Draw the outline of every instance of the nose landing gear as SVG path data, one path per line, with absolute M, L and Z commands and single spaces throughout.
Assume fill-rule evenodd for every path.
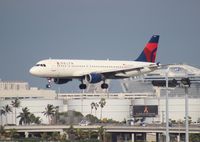
M 80 78 L 81 84 L 79 86 L 80 89 L 82 90 L 87 88 L 87 86 L 84 82 L 84 81 L 83 77 L 81 80 Z
M 82 90 L 87 88 L 86 84 L 81 83 L 79 86 L 80 89 Z
M 48 78 L 48 85 L 47 83 L 46 88 L 51 88 L 52 84 L 51 86 L 52 79 L 50 78 Z

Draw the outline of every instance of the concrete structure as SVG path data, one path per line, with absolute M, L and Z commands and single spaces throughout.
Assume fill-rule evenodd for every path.
M 142 93 L 144 94 L 136 93 L 109 93 L 109 95 L 104 93 L 105 94 L 87 94 L 77 93 L 75 94 L 66 94 L 58 95 L 58 98 L 62 97 L 60 98 L 66 97 L 67 99 L 66 103 L 69 110 L 74 110 L 82 112 L 84 115 L 92 113 L 91 112 L 91 103 L 94 102 L 99 102 L 101 97 L 105 98 L 106 100 L 106 104 L 104 108 L 103 109 L 103 119 L 104 117 L 109 118 L 111 118 L 118 121 L 124 121 L 122 120 L 131 118 L 131 106 L 136 105 L 158 105 L 158 115 L 154 118 L 148 118 L 148 122 L 150 123 L 153 121 L 161 122 L 165 123 L 165 97 L 160 97 L 154 94 L 154 95 L 150 93 Z M 185 105 L 185 100 L 184 96 L 182 97 L 173 96 L 169 94 L 170 95 L 169 100 L 169 118 L 173 120 L 180 121 L 184 121 Z M 200 112 L 199 108 L 200 102 L 200 98 L 189 97 L 189 115 L 191 118 L 193 122 L 197 122 L 200 118 Z M 100 108 L 98 108 L 96 112 L 96 116 L 99 117 L 100 115 Z M 94 110 L 93 108 L 92 112 L 94 116 L 95 115 Z
M 42 123 L 48 123 L 47 119 L 42 113 L 47 105 L 48 104 L 52 104 L 55 106 L 59 106 L 59 112 L 70 110 L 74 110 L 82 112 L 84 115 L 91 114 L 96 115 L 99 119 L 101 110 L 99 106 L 95 112 L 95 109 L 91 110 L 91 103 L 93 102 L 98 103 L 102 97 L 106 99 L 106 104 L 102 110 L 102 118 L 108 118 L 120 121 L 126 120 L 132 117 L 131 114 L 132 111 L 130 106 L 139 104 L 142 105 L 158 105 L 158 115 L 154 118 L 147 118 L 149 124 L 153 121 L 165 122 L 165 98 L 162 94 L 161 97 L 159 93 L 163 91 L 158 88 L 154 88 L 155 92 L 131 93 L 73 93 L 69 94 L 65 93 L 60 94 L 56 94 L 55 91 L 49 90 L 32 89 L 21 87 L 26 89 L 10 90 L 0 90 L 0 109 L 7 104 L 11 104 L 11 101 L 16 98 L 20 98 L 21 103 L 21 107 L 16 110 L 18 115 L 21 111 L 22 107 L 28 107 L 33 114 L 34 112 L 36 116 L 41 116 L 42 120 Z M 184 94 L 176 95 L 171 95 L 174 94 L 174 90 L 171 90 L 169 94 L 169 118 L 173 120 L 182 121 L 184 120 L 184 110 L 185 112 L 184 103 Z M 189 96 L 189 115 L 193 122 L 197 122 L 200 117 L 200 112 L 199 108 L 200 102 L 200 97 L 192 96 L 194 95 Z M 14 117 L 12 112 L 8 116 L 8 123 L 15 123 Z M 5 118 L 3 115 L 2 118 L 3 124 L 5 124 Z M 183 87 L 178 90 L 183 90 Z
M 27 108 L 31 111 L 29 112 L 34 113 L 35 116 L 37 116 L 41 117 L 42 123 L 48 123 L 48 117 L 44 116 L 42 112 L 45 111 L 45 106 L 46 108 L 48 104 L 52 104 L 53 106 L 57 106 L 59 107 L 59 111 L 67 111 L 63 109 L 64 105 L 63 104 L 63 100 L 57 100 L 57 95 L 55 91 L 53 90 L 47 90 L 30 87 L 28 83 L 26 82 L 7 82 L 1 81 L 0 84 L 0 108 L 1 110 L 4 106 L 9 105 L 11 108 L 13 112 L 7 114 L 7 116 L 3 115 L 0 116 L 0 124 L 4 125 L 7 120 L 7 124 L 15 124 L 15 122 L 19 123 L 19 118 L 15 118 L 15 108 L 12 107 L 11 104 L 12 101 L 17 98 L 20 100 L 20 107 L 16 109 L 16 116 L 18 116 L 22 110 L 22 108 L 28 107 Z
M 102 109 L 102 118 L 106 118 L 115 120 L 119 121 L 123 121 L 123 120 L 128 118 L 130 115 L 129 108 L 130 110 L 131 100 L 127 99 L 106 99 L 106 103 L 105 105 Z M 93 107 L 93 109 L 91 109 L 91 104 L 92 102 L 97 103 L 99 104 L 100 98 L 98 99 L 82 99 L 72 100 L 72 99 L 67 101 L 67 105 L 69 110 L 75 110 L 81 112 L 82 112 L 83 115 L 92 114 L 97 117 L 100 118 L 101 113 L 101 109 L 100 106 L 99 106 L 96 111 Z
M 15 81 L 17 82 L 11 81 L 0 81 L 0 100 L 11 100 L 15 98 L 24 99 L 45 99 L 43 98 L 50 99 L 54 99 L 58 96 L 57 95 L 55 91 L 56 90 L 49 90 L 39 89 L 35 87 L 29 87 L 29 84 L 27 82 L 23 82 Z
M 163 138 L 164 138 L 165 129 L 166 128 L 161 125 L 151 125 L 146 127 L 138 126 L 129 126 L 119 125 L 115 126 L 111 125 L 107 125 L 102 128 L 104 128 L 106 133 L 110 133 L 112 137 L 112 141 L 131 141 L 133 142 L 138 140 L 142 141 L 146 141 L 151 142 L 149 141 L 153 139 L 153 141 L 160 142 L 164 142 Z M 32 125 L 34 126 L 5 126 L 5 130 L 8 131 L 14 129 L 15 129 L 20 133 L 24 133 L 25 138 L 26 137 L 33 136 L 33 135 L 38 133 L 39 132 L 47 132 L 45 133 L 52 132 L 58 132 L 61 134 L 66 133 L 63 131 L 71 127 L 68 125 L 42 125 L 36 126 Z M 176 141 L 178 138 L 180 141 L 180 136 L 182 135 L 183 136 L 185 132 L 185 128 L 182 124 L 181 126 L 171 127 L 170 126 L 169 132 L 171 136 L 175 137 Z M 73 127 L 87 131 L 91 130 L 92 131 L 98 131 L 98 128 L 102 126 L 100 125 L 94 125 L 84 126 L 74 125 Z M 196 126 L 190 126 L 189 132 L 194 134 L 196 133 L 200 133 L 200 130 L 198 125 Z M 148 137 L 151 136 L 151 138 Z

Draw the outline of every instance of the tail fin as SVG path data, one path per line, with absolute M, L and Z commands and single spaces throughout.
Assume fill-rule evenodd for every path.
M 144 49 L 140 55 L 135 61 L 148 62 L 152 62 L 154 63 L 156 58 L 157 46 L 158 48 L 159 35 L 153 35 L 150 40 L 146 45 Z

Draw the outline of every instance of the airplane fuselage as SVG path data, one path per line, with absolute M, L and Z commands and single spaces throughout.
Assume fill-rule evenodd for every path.
M 154 68 L 150 69 L 147 67 L 152 66 L 156 66 L 156 64 L 155 63 L 143 62 L 129 61 L 99 60 L 71 60 L 50 59 L 46 60 L 43 60 L 38 62 L 35 66 L 31 68 L 30 72 L 34 75 L 39 77 L 50 78 L 77 78 L 86 74 L 93 73 L 109 72 L 131 68 L 138 68 L 138 70 L 131 70 L 129 71 L 116 73 L 115 75 L 110 77 L 109 79 L 122 78 L 130 77 L 139 75 L 150 72 L 154 70 Z

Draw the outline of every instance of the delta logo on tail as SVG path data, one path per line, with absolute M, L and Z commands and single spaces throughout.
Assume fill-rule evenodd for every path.
M 147 62 L 152 62 L 154 63 L 156 58 L 156 54 L 158 46 L 159 39 L 159 35 L 153 35 L 149 41 L 146 45 L 144 49 L 140 55 L 136 60 L 136 61 Z

